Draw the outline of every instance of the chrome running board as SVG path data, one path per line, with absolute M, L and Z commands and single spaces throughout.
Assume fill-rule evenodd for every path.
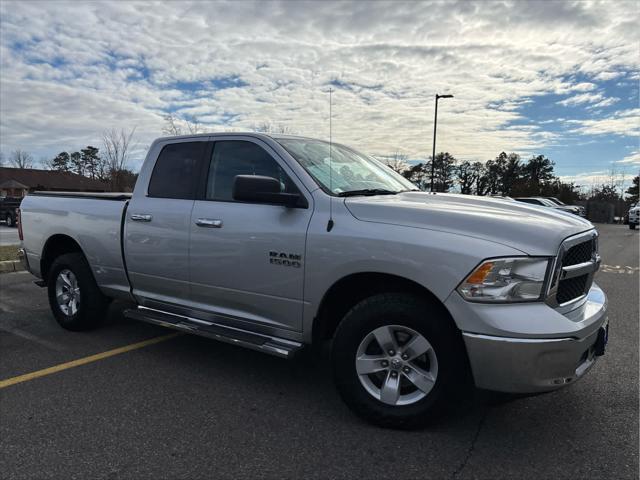
M 166 327 L 210 338 L 277 356 L 284 358 L 290 358 L 304 346 L 300 343 L 281 338 L 256 333 L 220 324 L 140 306 L 134 309 L 128 309 L 124 311 L 124 317 Z

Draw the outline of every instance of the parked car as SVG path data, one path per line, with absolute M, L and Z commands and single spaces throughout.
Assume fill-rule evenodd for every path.
M 561 206 L 543 197 L 518 197 L 513 200 L 524 203 L 529 203 L 529 204 L 552 208 L 577 215 L 579 215 L 579 212 L 576 207 L 566 206 Z
M 488 197 L 496 199 L 499 199 L 507 201 L 515 201 L 512 197 L 500 195 L 501 194 L 492 194 L 488 195 Z
M 628 224 L 630 229 L 634 230 L 639 223 L 640 221 L 640 206 L 636 205 L 632 205 L 628 212 L 627 217 L 628 215 Z
M 12 197 L 0 197 L 0 221 L 4 221 L 10 227 L 15 227 L 18 216 L 17 211 L 21 204 L 22 198 Z
M 637 204 L 630 204 L 628 209 L 626 213 L 624 214 L 623 219 L 623 223 L 624 225 L 628 225 L 629 223 L 629 214 L 630 210 L 634 208 Z
M 543 197 L 550 201 L 559 206 L 563 206 L 573 208 L 577 213 L 579 215 L 583 217 L 586 217 L 586 211 L 585 207 L 578 205 L 568 205 L 561 201 L 555 197 Z
M 381 426 L 413 428 L 437 418 L 469 379 L 480 389 L 524 393 L 552 391 L 580 380 L 604 352 L 608 329 L 606 296 L 593 280 L 600 263 L 596 231 L 590 222 L 557 211 L 499 199 L 424 192 L 381 163 L 348 147 L 308 138 L 250 133 L 222 133 L 157 139 L 151 146 L 132 194 L 35 193 L 26 197 L 21 208 L 22 259 L 46 289 L 54 318 L 67 330 L 95 328 L 105 315 L 109 301 L 115 298 L 136 302 L 125 316 L 288 358 L 305 347 L 331 340 L 331 360 L 336 386 L 345 402 L 359 415 Z

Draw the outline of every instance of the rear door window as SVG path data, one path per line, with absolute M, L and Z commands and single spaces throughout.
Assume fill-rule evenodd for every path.
M 157 160 L 149 183 L 148 192 L 148 197 L 184 199 L 194 199 L 201 162 L 207 142 L 183 142 L 166 145 L 162 150 Z

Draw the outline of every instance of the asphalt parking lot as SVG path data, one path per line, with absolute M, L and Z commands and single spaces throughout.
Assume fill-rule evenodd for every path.
M 123 305 L 113 305 L 109 320 L 103 328 L 89 333 L 70 333 L 59 328 L 49 312 L 45 290 L 35 286 L 27 272 L 0 275 L 0 478 L 393 478 L 638 478 L 638 264 L 639 232 L 620 225 L 600 225 L 600 249 L 604 264 L 596 280 L 610 297 L 610 339 L 607 353 L 586 377 L 574 385 L 555 393 L 497 403 L 480 394 L 459 407 L 455 414 L 428 430 L 409 432 L 386 430 L 367 425 L 350 413 L 333 388 L 329 369 L 321 362 L 305 357 L 290 362 L 199 337 L 179 335 L 67 369 L 3 387 L 1 381 L 172 333 L 161 328 L 126 320 L 120 314 Z

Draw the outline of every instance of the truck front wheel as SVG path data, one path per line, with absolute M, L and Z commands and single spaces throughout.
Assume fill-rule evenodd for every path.
M 51 309 L 57 321 L 63 328 L 74 331 L 81 331 L 94 328 L 100 324 L 106 315 L 109 301 L 99 290 L 87 261 L 82 253 L 70 253 L 62 255 L 55 259 L 49 271 L 47 284 L 48 288 L 48 296 Z
M 634 223 L 629 223 L 629 228 L 633 230 L 635 230 L 636 226 L 636 224 Z
M 417 428 L 439 418 L 453 395 L 466 382 L 465 367 L 466 356 L 457 331 L 441 309 L 417 296 L 399 293 L 387 293 L 373 296 L 362 301 L 350 310 L 339 325 L 334 338 L 332 353 L 334 376 L 338 390 L 343 399 L 354 412 L 371 422 L 384 427 L 397 428 Z

